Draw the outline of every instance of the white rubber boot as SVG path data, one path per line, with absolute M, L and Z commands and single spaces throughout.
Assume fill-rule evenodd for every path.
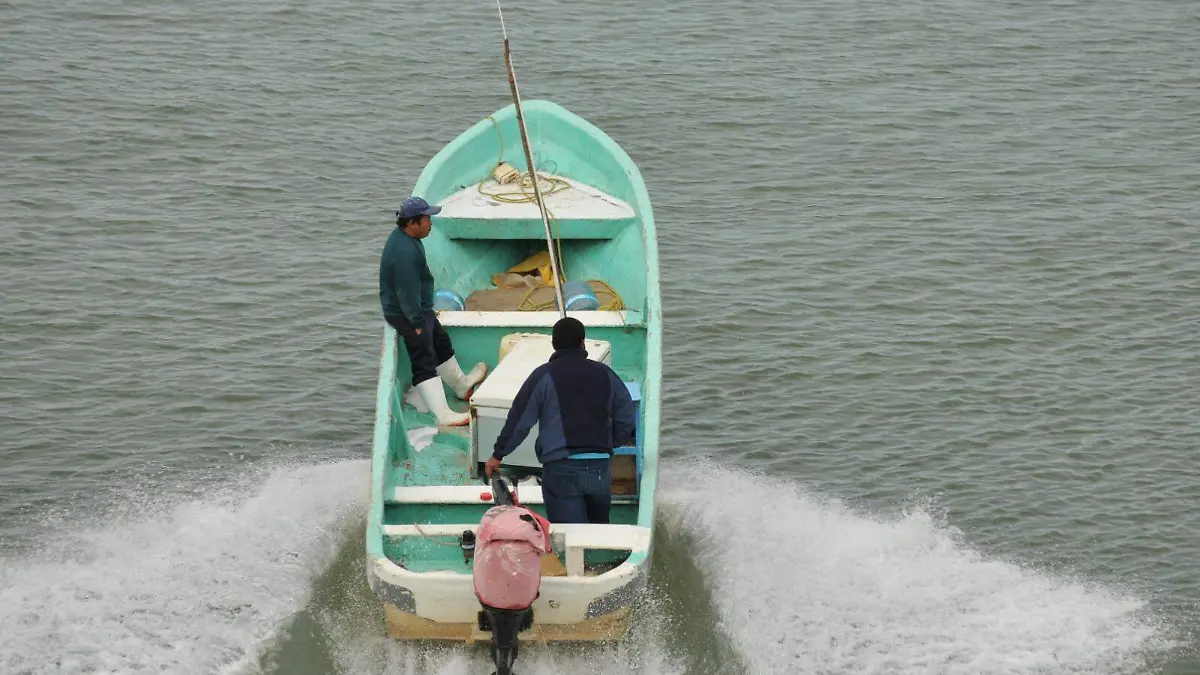
M 434 415 L 438 425 L 452 427 L 469 425 L 470 417 L 468 413 L 458 413 L 450 409 L 447 403 L 442 381 L 438 376 L 419 383 L 415 387 L 425 404 Z
M 469 400 L 475 387 L 484 379 L 488 368 L 485 363 L 480 362 L 468 373 L 464 375 L 455 357 L 452 357 L 445 362 L 438 366 L 436 370 L 440 378 L 449 385 L 459 399 L 464 400 Z

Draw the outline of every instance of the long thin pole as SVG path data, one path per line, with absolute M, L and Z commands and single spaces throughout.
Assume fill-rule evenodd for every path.
M 517 85 L 511 59 L 509 40 L 504 22 L 500 0 L 497 0 L 497 7 L 500 18 L 504 43 L 504 58 L 524 151 L 534 188 L 535 196 L 545 230 L 558 309 L 561 319 L 567 315 L 563 297 L 558 263 L 550 225 L 538 182 L 537 172 L 525 124 Z

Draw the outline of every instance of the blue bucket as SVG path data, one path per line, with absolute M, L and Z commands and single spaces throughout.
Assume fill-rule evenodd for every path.
M 465 307 L 465 303 L 462 297 L 452 290 L 443 288 L 435 290 L 433 297 L 433 307 L 435 311 L 462 311 Z
M 564 302 L 568 311 L 593 311 L 599 309 L 600 303 L 588 283 L 583 281 L 572 280 L 563 284 L 562 291 Z

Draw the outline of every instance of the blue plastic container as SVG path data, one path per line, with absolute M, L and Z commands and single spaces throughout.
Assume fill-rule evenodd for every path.
M 435 311 L 462 311 L 465 307 L 465 303 L 462 297 L 450 289 L 436 289 L 433 296 L 433 306 Z
M 600 303 L 588 283 L 583 281 L 572 280 L 563 284 L 562 291 L 564 302 L 568 311 L 593 311 L 599 309 Z

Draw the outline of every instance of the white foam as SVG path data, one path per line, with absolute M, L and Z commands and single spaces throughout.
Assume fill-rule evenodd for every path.
M 685 669 L 669 659 L 661 648 L 653 648 L 642 654 L 623 643 L 613 646 L 583 646 L 554 644 L 546 646 L 533 643 L 522 643 L 520 655 L 515 665 L 516 672 L 528 675 L 560 675 L 566 673 L 605 675 L 682 675 Z M 395 641 L 380 644 L 374 649 L 364 649 L 365 643 L 357 641 L 339 651 L 339 672 L 368 675 L 476 675 L 493 672 L 494 667 L 484 647 L 469 648 L 461 647 L 431 648 Z
M 365 512 L 369 465 L 361 460 L 326 465 L 275 469 L 263 480 L 233 489 L 230 494 L 177 504 L 164 497 L 147 499 L 142 517 L 46 533 L 46 538 L 64 538 L 34 559 L 0 562 L 0 672 L 16 675 L 87 673 L 200 673 L 235 672 L 256 661 L 263 644 L 273 638 L 285 622 L 309 600 L 314 579 L 325 570 Z
M 709 579 L 720 615 L 720 628 L 733 639 L 753 673 L 887 673 L 955 675 L 1126 673 L 1138 670 L 1146 653 L 1171 646 L 1153 621 L 1143 616 L 1143 600 L 985 558 L 962 544 L 956 532 L 919 509 L 891 523 L 865 518 L 835 502 L 816 499 L 784 480 L 691 463 L 670 466 L 658 495 L 669 528 L 684 528 L 694 538 L 696 561 Z
M 379 631 L 378 617 L 368 610 L 334 615 L 322 612 L 318 618 L 334 645 L 334 655 L 339 673 L 359 675 L 479 675 L 493 672 L 494 668 L 485 645 L 431 648 L 424 645 L 391 640 Z M 625 640 L 615 645 L 581 645 L 557 643 L 546 645 L 523 641 L 514 670 L 522 675 L 592 674 L 597 675 L 683 675 L 685 668 L 664 649 L 664 626 L 648 600 Z

